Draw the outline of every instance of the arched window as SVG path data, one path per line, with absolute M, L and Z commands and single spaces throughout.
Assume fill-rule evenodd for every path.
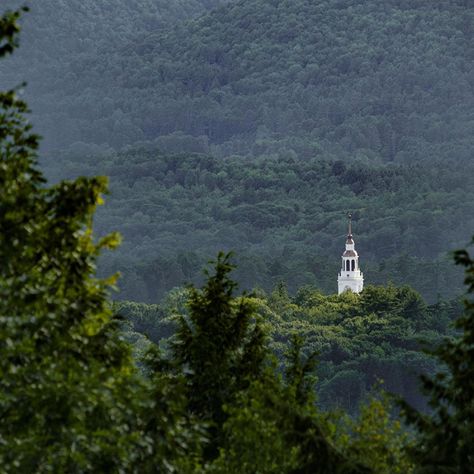
M 352 271 L 355 271 L 355 260 L 352 260 Z
M 348 259 L 346 262 L 346 270 L 349 271 L 350 271 L 350 262 Z

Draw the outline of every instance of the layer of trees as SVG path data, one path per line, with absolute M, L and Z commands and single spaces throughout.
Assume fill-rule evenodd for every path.
M 249 2 L 149 1 L 117 2 L 107 8 L 94 2 L 68 2 L 57 9 L 57 3 L 48 0 L 37 2 L 25 19 L 26 35 L 20 57 L 1 66 L 0 82 L 15 85 L 26 79 L 35 114 L 32 119 L 46 136 L 47 149 L 69 147 L 69 153 L 44 153 L 42 160 L 52 180 L 102 173 L 112 177 L 112 194 L 107 210 L 96 218 L 98 232 L 121 230 L 125 242 L 116 255 L 100 260 L 104 274 L 119 270 L 123 274 L 120 298 L 156 303 L 169 289 L 189 281 L 200 283 L 200 268 L 220 249 L 237 251 L 237 279 L 244 288 L 261 287 L 268 291 L 280 280 L 287 281 L 291 292 L 308 283 L 333 293 L 344 229 L 344 215 L 350 209 L 356 211 L 358 243 L 368 281 L 374 284 L 410 284 L 430 302 L 460 294 L 461 274 L 446 263 L 445 252 L 464 245 L 473 227 L 472 136 L 472 64 L 468 39 L 472 28 L 472 9 L 463 2 L 454 0 L 438 2 L 392 0 L 388 2 L 336 0 L 287 2 L 254 0 Z M 137 145 L 120 154 L 102 150 Z M 229 155 L 251 155 L 250 159 L 222 158 Z M 397 166 L 383 167 L 384 161 L 397 162 Z M 200 19 L 193 18 L 206 11 L 211 12 Z M 189 156 L 192 151 L 206 156 Z
M 184 1 L 153 1 L 114 2 L 113 10 L 93 2 L 64 2 L 38 1 L 28 22 L 31 49 L 23 51 L 24 57 L 2 69 L 2 83 L 30 82 L 29 96 L 41 134 L 46 135 L 48 148 L 118 148 L 138 142 L 150 142 L 169 152 L 198 151 L 220 155 L 286 155 L 307 158 L 317 156 L 347 160 L 390 161 L 406 163 L 435 160 L 465 162 L 472 158 L 473 138 L 473 66 L 471 45 L 474 11 L 465 1 L 391 0 L 320 0 L 256 0 L 229 3 L 200 18 L 162 29 L 168 18 L 181 18 L 224 2 Z
M 424 379 L 434 411 L 432 416 L 421 414 L 409 403 L 403 408 L 416 429 L 409 437 L 383 397 L 371 400 L 355 421 L 340 412 L 322 412 L 315 402 L 315 350 L 337 340 L 334 352 L 368 350 L 381 365 L 392 349 L 388 343 L 419 347 L 414 335 L 437 324 L 445 327 L 457 307 L 427 308 L 418 295 L 408 288 L 367 288 L 364 294 L 328 298 L 311 289 L 302 289 L 292 301 L 280 285 L 266 301 L 257 295 L 236 295 L 236 285 L 229 275 L 233 268 L 228 256 L 220 254 L 202 289 L 190 288 L 185 295 L 173 294 L 175 334 L 165 354 L 150 343 L 143 356 L 141 372 L 132 362 L 130 345 L 124 341 L 106 294 L 114 279 L 98 280 L 92 275 L 100 250 L 117 243 L 113 235 L 94 244 L 90 219 L 104 189 L 104 180 L 95 178 L 66 181 L 47 188 L 34 160 L 37 141 L 22 119 L 26 106 L 10 92 L 1 95 L 1 131 L 0 255 L 4 263 L 0 269 L 0 357 L 0 409 L 2 413 L 0 459 L 4 472 L 114 472 L 305 473 L 412 473 L 450 471 L 468 473 L 473 461 L 469 443 L 472 433 L 472 326 L 474 317 L 472 302 L 466 302 L 466 314 L 457 324 L 461 335 L 443 344 L 437 353 L 450 370 L 444 370 L 434 379 Z M 266 340 L 276 332 L 268 324 L 277 318 L 283 330 L 274 344 L 285 351 L 284 375 L 277 369 Z M 466 266 L 469 289 L 473 293 L 474 263 L 467 252 L 458 252 L 457 261 Z M 302 339 L 294 333 L 306 333 L 310 346 L 306 355 Z M 150 322 L 153 307 L 141 316 L 143 322 Z M 441 448 L 439 441 L 448 432 L 447 449 Z M 353 394 L 354 387 L 339 386 Z M 347 375 L 339 371 L 340 383 Z
M 0 414 L 0 463 L 3 473 L 48 472 L 89 473 L 101 472 L 148 473 L 271 473 L 362 474 L 472 472 L 474 339 L 474 262 L 467 250 L 455 253 L 456 262 L 465 268 L 468 291 L 464 314 L 456 323 L 457 333 L 441 344 L 434 355 L 446 366 L 435 376 L 422 379 L 433 413 L 424 414 L 407 404 L 401 406 L 414 431 L 408 437 L 382 397 L 362 408 L 360 418 L 354 421 L 340 413 L 324 413 L 316 406 L 314 391 L 315 353 L 305 353 L 303 340 L 294 334 L 286 348 L 284 374 L 279 372 L 269 350 L 265 315 L 259 315 L 258 295 L 237 295 L 229 256 L 220 254 L 207 274 L 202 289 L 190 288 L 185 298 L 187 312 L 179 311 L 183 301 L 177 298 L 177 330 L 166 354 L 154 346 L 146 352 L 141 372 L 133 362 L 130 345 L 121 336 L 108 294 L 116 278 L 99 279 L 94 275 L 101 250 L 118 244 L 117 236 L 110 235 L 97 241 L 92 231 L 92 218 L 106 188 L 105 178 L 81 178 L 48 186 L 37 164 L 38 137 L 32 133 L 25 116 L 28 107 L 12 90 L 0 93 Z M 358 324 L 371 324 L 365 343 L 376 340 L 381 320 L 394 337 L 411 335 L 407 317 L 415 329 L 423 330 L 432 316 L 417 294 L 407 288 L 369 289 L 361 296 L 343 295 L 353 337 Z M 284 321 L 286 312 L 306 308 L 309 317 L 321 318 L 337 300 L 326 299 L 314 290 L 302 290 L 292 302 L 280 286 L 268 300 L 268 308 Z M 0 16 L 0 58 L 16 48 L 18 12 Z
M 173 27 L 178 22 L 201 15 L 210 9 L 225 4 L 228 0 L 117 0 L 106 3 L 99 3 L 92 0 L 74 0 L 70 1 L 44 0 L 37 2 L 24 2 L 20 0 L 2 0 L 1 10 L 18 8 L 26 3 L 32 10 L 20 20 L 24 28 L 21 50 L 11 59 L 7 59 L 1 66 L 0 86 L 13 87 L 27 79 L 29 86 L 26 94 L 34 112 L 34 119 L 40 132 L 46 136 L 42 147 L 70 145 L 87 138 L 83 134 L 84 119 L 95 122 L 95 126 L 110 114 L 115 117 L 123 117 L 123 113 L 112 98 L 118 90 L 113 84 L 104 82 L 98 87 L 94 78 L 98 67 L 105 66 L 109 58 L 129 54 L 135 43 Z M 117 78 L 121 73 L 121 65 L 117 63 L 106 75 Z M 98 135 L 86 139 L 89 143 L 102 144 L 107 137 Z M 126 139 L 130 132 L 121 127 L 116 136 L 123 134 L 122 144 L 127 143 Z M 97 117 L 96 106 L 102 110 Z
M 53 156 L 43 162 L 51 179 L 100 173 L 111 177 L 111 193 L 107 206 L 97 214 L 96 227 L 101 234 L 117 230 L 123 235 L 123 244 L 119 250 L 101 261 L 101 268 L 107 273 L 122 272 L 121 291 L 117 298 L 145 302 L 156 302 L 170 289 L 188 282 L 201 283 L 201 269 L 210 257 L 222 249 L 235 251 L 238 266 L 236 277 L 242 287 L 249 289 L 259 286 L 269 292 L 280 279 L 287 282 L 291 293 L 308 283 L 328 293 L 336 292 L 336 280 L 347 231 L 346 213 L 350 210 L 354 212 L 356 242 L 368 284 L 409 284 L 431 303 L 440 298 L 452 298 L 462 292 L 462 275 L 445 257 L 451 249 L 464 246 L 474 225 L 472 209 L 474 198 L 474 166 L 467 163 L 460 169 L 433 165 L 369 165 L 361 163 L 346 165 L 341 161 L 295 160 L 291 158 L 242 160 L 237 158 L 222 160 L 202 155 L 173 155 L 139 149 L 118 154 L 82 155 L 79 164 L 74 155 Z
M 438 345 L 451 330 L 451 323 L 463 312 L 460 299 L 428 306 L 418 294 L 408 287 L 367 287 L 360 297 L 349 293 L 342 296 L 325 296 L 315 288 L 303 287 L 292 298 L 284 285 L 280 283 L 268 296 L 260 291 L 248 299 L 253 303 L 270 339 L 269 347 L 283 366 L 285 353 L 295 333 L 304 338 L 305 344 L 304 354 L 318 353 L 318 404 L 322 409 L 343 408 L 354 415 L 379 381 L 384 381 L 384 389 L 400 395 L 412 405 L 424 409 L 427 403 L 420 392 L 419 374 L 433 373 L 436 367 L 432 359 L 421 351 Z M 147 305 L 142 303 L 122 302 L 116 304 L 115 311 L 124 318 L 123 329 L 127 340 L 133 344 L 136 359 L 140 360 L 152 344 L 159 345 L 164 351 L 168 350 L 177 330 L 177 315 L 188 314 L 186 302 L 189 297 L 189 289 L 176 289 L 165 297 L 160 305 Z

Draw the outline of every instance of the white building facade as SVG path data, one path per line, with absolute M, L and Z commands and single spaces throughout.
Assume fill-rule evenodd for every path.
M 338 293 L 339 295 L 346 291 L 350 291 L 354 293 L 360 293 L 363 289 L 364 279 L 363 274 L 360 270 L 358 253 L 355 249 L 355 245 L 352 234 L 352 219 L 349 215 L 349 230 L 346 241 L 345 251 L 342 256 L 342 267 L 338 277 Z

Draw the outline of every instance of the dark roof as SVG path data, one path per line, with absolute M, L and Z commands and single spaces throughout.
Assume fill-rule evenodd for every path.
M 346 250 L 343 255 L 343 257 L 357 257 L 358 255 L 356 251 L 352 250 Z

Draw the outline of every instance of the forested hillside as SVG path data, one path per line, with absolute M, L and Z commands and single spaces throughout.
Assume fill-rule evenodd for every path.
M 390 165 L 345 164 L 341 161 L 297 160 L 291 158 L 267 159 L 216 158 L 194 154 L 170 155 L 142 149 L 117 154 L 91 155 L 52 156 L 46 165 L 50 177 L 104 174 L 110 177 L 111 193 L 96 219 L 96 229 L 99 234 L 117 230 L 124 236 L 121 247 L 103 258 L 101 267 L 105 274 L 121 270 L 119 298 L 156 303 L 167 290 L 187 282 L 200 283 L 201 267 L 220 250 L 235 250 L 238 266 L 236 277 L 243 288 L 259 287 L 269 290 L 279 281 L 286 281 L 291 292 L 306 284 L 312 284 L 329 294 L 336 291 L 336 280 L 347 231 L 346 211 L 353 210 L 355 238 L 367 284 L 384 284 L 390 281 L 400 285 L 410 284 L 431 302 L 461 294 L 462 276 L 446 259 L 448 252 L 465 245 L 474 226 L 472 208 L 474 200 L 474 165 L 468 162 L 460 169 L 424 164 L 407 166 Z
M 20 0 L 2 0 L 0 10 L 14 9 L 27 4 L 31 10 L 21 21 L 24 31 L 21 41 L 22 46 L 14 58 L 8 59 L 1 65 L 0 85 L 4 87 L 11 87 L 27 81 L 29 86 L 25 92 L 35 112 L 35 121 L 39 131 L 45 135 L 44 147 L 69 145 L 85 132 L 83 128 L 89 120 L 102 121 L 108 116 L 121 115 L 120 106 L 112 102 L 121 94 L 116 87 L 106 79 L 100 85 L 96 83 L 94 77 L 98 69 L 109 63 L 109 58 L 126 53 L 133 44 L 167 29 L 173 29 L 177 22 L 203 14 L 214 7 L 228 3 L 229 0 L 111 0 L 99 2 L 92 0 L 33 0 L 24 2 Z M 120 63 L 116 63 L 112 70 L 108 71 L 107 77 L 118 77 L 122 72 Z M 102 139 L 84 135 L 85 140 L 102 144 Z M 98 117 L 96 107 L 102 109 Z M 78 103 L 83 108 L 79 112 Z
M 113 58 L 113 37 L 133 44 L 120 50 L 156 57 L 156 44 L 188 39 L 174 34 L 184 30 L 194 42 L 194 29 L 231 13 L 249 34 L 276 11 L 287 12 L 296 4 L 309 16 L 323 4 L 339 25 L 335 10 L 370 6 L 372 2 L 241 1 L 190 24 L 161 30 L 161 20 L 194 15 L 194 8 L 216 5 L 180 2 L 172 15 L 124 15 L 126 7 L 153 7 L 161 3 L 109 1 L 74 4 L 92 30 L 88 47 L 102 45 L 95 56 L 88 51 L 75 63 L 83 42 L 73 43 L 78 24 L 66 1 L 59 5 L 43 2 L 43 21 L 34 16 L 38 38 L 47 29 L 58 55 L 72 53 L 67 69 L 49 69 L 49 46 L 38 39 L 37 57 L 30 51 L 0 72 L 7 83 L 27 64 L 41 79 L 36 102 L 50 107 L 48 118 L 56 126 L 49 152 L 38 158 L 39 140 L 28 120 L 28 106 L 16 90 L 0 90 L 0 414 L 0 471 L 11 474 L 132 472 L 182 474 L 372 474 L 471 473 L 473 468 L 474 400 L 474 263 L 469 246 L 452 254 L 454 262 L 465 271 L 466 298 L 440 299 L 460 292 L 460 276 L 445 259 L 448 248 L 462 246 L 473 227 L 474 163 L 459 156 L 452 160 L 402 160 L 398 155 L 360 155 L 345 161 L 344 139 L 337 154 L 304 154 L 282 146 L 275 155 L 267 148 L 265 156 L 223 156 L 224 145 L 231 149 L 236 138 L 209 144 L 210 136 L 175 135 L 134 143 L 134 126 L 114 129 L 114 137 L 129 145 L 120 151 L 109 150 L 111 143 L 71 142 L 71 137 L 95 130 L 106 141 L 109 125 L 89 113 L 93 104 L 100 111 L 106 97 L 112 111 L 138 77 L 131 69 L 105 73 L 122 83 L 108 96 L 99 93 L 100 87 L 75 80 L 85 71 L 99 72 L 97 57 Z M 346 235 L 345 214 L 352 209 L 356 240 L 367 278 L 363 292 L 325 295 L 323 289 L 333 293 L 340 252 Z M 0 14 L 0 60 L 12 54 L 18 46 L 19 20 L 25 9 Z M 204 271 L 203 284 L 182 286 L 183 279 L 196 281 L 197 267 L 223 247 L 238 250 L 239 273 L 231 253 L 219 251 Z M 136 301 L 162 301 L 158 304 L 112 302 L 119 269 L 124 270 L 121 299 L 129 295 Z M 439 3 L 431 19 L 449 5 L 469 9 L 468 1 Z M 77 87 L 66 94 L 78 102 L 62 112 L 65 85 Z M 108 204 L 96 215 L 108 189 L 107 177 L 82 175 L 109 174 L 112 186 Z M 381 377 L 387 389 L 403 396 L 395 402 L 376 385 Z M 101 254 L 120 245 L 120 235 L 108 230 L 121 230 L 125 245 L 114 256 Z M 212 26 L 206 34 L 234 32 L 233 20 L 221 30 Z M 262 29 L 259 39 L 269 34 L 276 45 L 287 38 Z M 132 110 L 120 109 L 131 125 L 140 117 Z M 56 36 L 48 22 L 58 22 L 68 34 Z M 251 142 L 251 134 L 240 134 L 242 155 Z M 189 98 L 193 83 L 174 83 Z M 247 17 L 241 15 L 248 5 L 264 7 Z M 61 138 L 78 116 L 83 111 L 71 135 Z M 157 34 L 143 35 L 143 19 Z M 34 118 L 49 128 L 42 109 Z M 438 142 L 455 149 L 451 135 Z M 404 284 L 372 285 L 387 278 Z M 450 34 L 449 24 L 429 27 Z M 190 153 L 187 148 L 201 152 L 209 146 L 216 154 Z M 235 275 L 244 287 L 256 287 L 252 292 L 240 291 Z M 373 5 L 374 11 L 390 12 L 390 7 Z M 412 108 L 430 105 L 418 97 Z M 186 59 L 185 54 L 172 60 L 173 67 Z M 103 43 L 98 29 L 108 24 Z M 428 300 L 406 284 L 412 281 Z M 162 74 L 156 91 L 168 83 Z M 50 151 L 62 143 L 68 150 Z M 79 68 L 69 77 L 71 64 Z
M 232 2 L 201 18 L 164 28 L 168 18 L 183 18 L 221 2 L 135 0 L 107 5 L 95 2 L 67 2 L 59 9 L 57 3 L 43 0 L 37 3 L 25 29 L 38 46 L 23 56 L 7 75 L 10 79 L 30 81 L 29 95 L 37 122 L 49 148 L 81 147 L 81 143 L 117 148 L 137 142 L 152 142 L 166 151 L 209 151 L 217 155 L 271 155 L 307 158 L 318 156 L 409 163 L 415 161 L 468 161 L 472 156 L 474 129 L 473 56 L 471 44 L 474 10 L 465 0 L 384 0 L 252 0 Z
M 112 196 L 96 220 L 98 232 L 120 231 L 125 239 L 121 249 L 100 261 L 103 272 L 121 270 L 120 298 L 156 303 L 167 290 L 189 281 L 199 283 L 200 268 L 220 249 L 237 251 L 237 278 L 243 287 L 271 289 L 278 281 L 286 281 L 291 292 L 309 283 L 333 293 L 345 229 L 344 217 L 348 210 L 355 211 L 357 244 L 368 283 L 412 284 L 429 302 L 459 294 L 462 281 L 454 268 L 446 265 L 446 252 L 464 245 L 473 230 L 474 176 L 472 165 L 474 94 L 472 48 L 467 47 L 473 24 L 473 10 L 457 0 L 437 2 L 394 0 L 387 2 L 345 0 L 297 1 L 250 0 L 246 2 L 137 0 L 106 5 L 89 1 L 58 4 L 49 0 L 37 3 L 25 18 L 25 36 L 19 57 L 3 66 L 2 81 L 12 84 L 28 79 L 34 121 L 46 138 L 46 150 L 67 147 L 68 151 L 42 153 L 48 176 L 54 179 L 99 174 L 110 176 Z M 110 149 L 128 147 L 120 153 Z

